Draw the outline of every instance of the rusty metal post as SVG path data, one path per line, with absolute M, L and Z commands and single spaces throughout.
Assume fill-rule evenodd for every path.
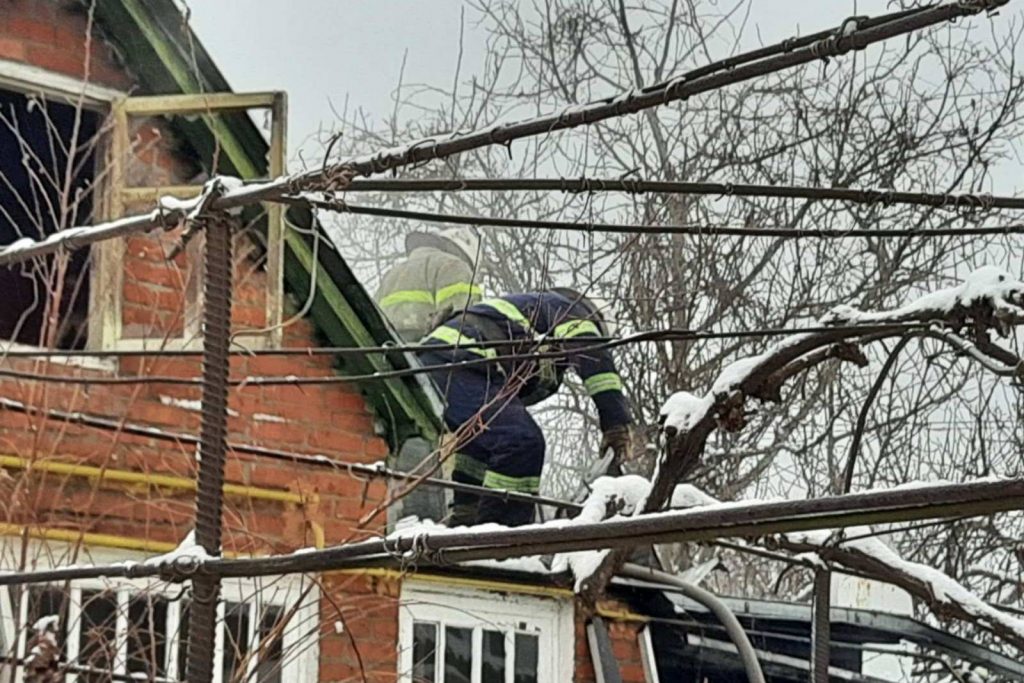
M 830 641 L 831 571 L 822 568 L 815 573 L 812 620 L 811 683 L 829 683 L 830 649 Z
M 232 247 L 231 220 L 224 216 L 213 216 L 205 226 L 203 324 L 202 409 L 195 521 L 196 542 L 210 555 L 220 555 L 224 473 L 226 453 L 229 352 L 232 288 Z M 192 582 L 193 599 L 190 607 L 187 666 L 185 679 L 190 683 L 210 683 L 213 677 L 214 653 L 220 580 L 218 576 L 198 575 Z

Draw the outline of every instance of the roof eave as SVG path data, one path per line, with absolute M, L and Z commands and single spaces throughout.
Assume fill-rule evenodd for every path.
M 143 94 L 230 92 L 231 88 L 198 38 L 194 35 L 173 0 L 96 0 L 95 15 L 97 23 L 122 55 L 128 68 L 137 77 Z M 318 252 L 318 290 L 310 312 L 313 322 L 330 344 L 340 346 L 378 346 L 396 342 L 377 308 L 339 254 L 326 248 Z M 414 376 L 383 382 L 364 382 L 360 387 L 384 427 L 391 448 L 396 450 L 405 439 L 415 435 L 434 440 L 441 426 L 434 398 Z M 203 158 L 210 158 L 215 147 L 220 150 L 221 170 L 250 180 L 267 176 L 267 143 L 245 112 L 226 115 L 217 139 L 204 121 L 175 120 L 176 127 Z M 285 252 L 285 285 L 300 300 L 306 300 L 313 260 L 310 239 L 290 233 Z M 408 360 L 395 354 L 386 358 L 382 356 L 349 360 L 342 369 L 347 374 L 367 374 L 382 370 L 408 368 Z M 325 231 L 310 214 L 309 225 L 315 225 L 321 239 L 330 244 Z

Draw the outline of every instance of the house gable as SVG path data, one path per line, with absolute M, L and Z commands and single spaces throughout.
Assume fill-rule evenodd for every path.
M 129 70 L 136 75 L 142 94 L 230 92 L 230 87 L 197 37 L 191 31 L 172 0 L 96 0 L 96 21 Z M 382 315 L 342 257 L 332 247 L 314 250 L 313 235 L 287 230 L 284 258 L 285 289 L 299 302 L 307 300 L 314 267 L 318 270 L 316 294 L 308 313 L 322 342 L 335 347 L 382 346 L 397 341 Z M 438 408 L 431 386 L 421 377 L 412 376 L 384 381 L 366 381 L 359 385 L 377 419 L 392 451 L 396 453 L 406 439 L 416 436 L 435 441 L 439 428 Z M 194 147 L 200 159 L 212 158 L 213 151 L 219 144 L 228 172 L 243 178 L 266 177 L 268 145 L 245 112 L 223 116 L 216 141 L 205 123 L 174 119 L 180 137 Z M 404 354 L 340 356 L 337 367 L 343 374 L 364 375 L 411 367 Z M 333 244 L 326 232 L 308 210 L 293 208 L 288 211 L 288 220 L 305 231 L 315 230 L 323 246 Z

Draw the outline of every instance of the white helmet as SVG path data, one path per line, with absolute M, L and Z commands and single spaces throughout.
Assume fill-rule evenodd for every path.
M 474 228 L 468 227 L 460 227 L 448 228 L 441 231 L 439 236 L 443 239 L 447 240 L 454 244 L 465 256 L 467 261 L 471 265 L 475 265 L 480 255 L 481 241 L 479 236 Z

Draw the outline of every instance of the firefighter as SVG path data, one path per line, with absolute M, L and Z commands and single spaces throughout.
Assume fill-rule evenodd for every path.
M 431 322 L 446 318 L 445 312 L 464 308 L 480 300 L 483 290 L 475 283 L 476 265 L 480 248 L 480 239 L 471 227 L 459 227 L 435 233 L 421 232 L 410 233 L 406 238 L 407 259 L 396 265 L 385 274 L 375 298 L 384 313 L 392 323 L 402 340 L 408 342 L 418 342 L 432 327 Z
M 631 414 L 623 393 L 622 381 L 607 350 L 590 349 L 563 357 L 533 358 L 530 353 L 592 346 L 608 333 L 599 309 L 588 299 L 572 289 L 561 288 L 540 292 L 516 294 L 481 301 L 461 311 L 429 333 L 423 343 L 461 347 L 421 353 L 422 363 L 429 366 L 518 354 L 520 358 L 491 363 L 442 368 L 431 373 L 445 399 L 444 421 L 452 432 L 464 426 L 470 432 L 456 447 L 453 480 L 490 488 L 537 494 L 545 455 L 545 439 L 541 429 L 525 408 L 557 393 L 566 370 L 573 367 L 596 406 L 603 435 L 602 454 L 610 449 L 616 454 L 612 462 L 620 464 L 632 456 L 634 440 Z M 533 504 L 458 492 L 454 493 L 450 526 L 492 522 L 515 526 L 533 522 Z M 509 344 L 472 346 L 480 342 L 505 342 Z

